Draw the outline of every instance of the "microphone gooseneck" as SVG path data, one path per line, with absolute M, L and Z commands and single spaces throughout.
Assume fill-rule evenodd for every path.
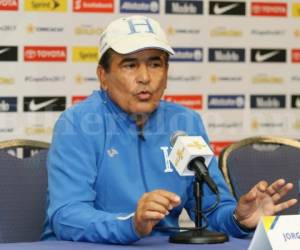
M 200 156 L 195 158 L 189 163 L 188 168 L 188 169 L 193 171 L 196 173 L 196 177 L 200 179 L 203 179 L 204 181 L 212 191 L 216 194 L 218 194 L 219 193 L 217 185 L 215 183 L 209 175 L 208 170 L 205 164 L 205 158 Z

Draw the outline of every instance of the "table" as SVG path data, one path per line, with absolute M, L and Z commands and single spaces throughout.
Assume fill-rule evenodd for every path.
M 99 244 L 78 242 L 62 241 L 43 241 L 27 243 L 4 243 L 0 244 L 0 250 L 105 250 L 109 249 L 114 250 L 120 249 L 131 250 L 136 250 L 140 249 L 147 250 L 159 249 L 168 250 L 214 250 L 246 250 L 250 243 L 250 239 L 242 239 L 230 238 L 230 241 L 222 244 L 174 244 L 168 242 L 168 237 L 161 237 L 151 237 L 145 238 L 131 245 L 115 245 Z

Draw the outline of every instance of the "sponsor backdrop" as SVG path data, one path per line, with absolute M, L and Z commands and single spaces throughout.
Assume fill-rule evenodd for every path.
M 66 108 L 82 100 L 94 90 L 99 88 L 96 71 L 99 35 L 110 21 L 121 16 L 141 13 L 159 20 L 162 24 L 176 52 L 171 58 L 168 86 L 164 99 L 182 104 L 201 113 L 216 153 L 229 143 L 245 137 L 266 134 L 281 135 L 300 139 L 300 1 L 256 0 L 247 1 L 171 0 L 0 0 L 0 140 L 16 138 L 27 138 L 50 141 L 54 124 L 61 112 Z

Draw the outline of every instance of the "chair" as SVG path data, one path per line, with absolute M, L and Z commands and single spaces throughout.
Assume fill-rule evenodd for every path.
M 13 242 L 23 242 L 38 241 L 42 231 L 46 208 L 47 176 L 46 165 L 46 161 L 49 144 L 44 142 L 25 140 L 0 141 L 0 242 L 4 243 Z M 32 156 L 19 159 L 6 152 L 19 148 L 23 149 L 25 152 L 29 150 L 41 150 Z
M 286 181 L 294 184 L 294 189 L 283 199 L 297 198 L 299 201 L 300 170 L 300 142 L 295 140 L 281 137 L 269 136 L 258 136 L 244 139 L 230 145 L 223 150 L 219 158 L 219 166 L 224 176 L 226 181 L 229 185 L 233 194 L 237 200 L 244 194 L 248 192 L 255 184 L 261 180 L 266 180 L 269 184 L 278 179 L 283 177 Z M 295 214 L 299 213 L 299 202 L 298 204 L 280 213 L 281 214 Z

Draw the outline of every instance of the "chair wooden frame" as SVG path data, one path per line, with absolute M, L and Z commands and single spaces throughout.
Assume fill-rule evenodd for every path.
M 23 147 L 27 147 L 43 149 L 48 149 L 50 145 L 50 143 L 40 141 L 23 139 L 14 139 L 10 140 L 0 141 L 0 149 L 5 149 Z
M 228 171 L 227 160 L 231 152 L 237 149 L 250 144 L 260 143 L 275 144 L 286 145 L 298 148 L 300 149 L 300 141 L 293 139 L 277 136 L 253 136 L 255 137 L 251 137 L 243 139 L 228 146 L 228 147 L 224 149 L 219 158 L 219 167 L 221 170 L 224 176 L 225 180 L 229 186 L 232 193 L 234 194 L 234 193 L 231 181 L 229 177 Z

